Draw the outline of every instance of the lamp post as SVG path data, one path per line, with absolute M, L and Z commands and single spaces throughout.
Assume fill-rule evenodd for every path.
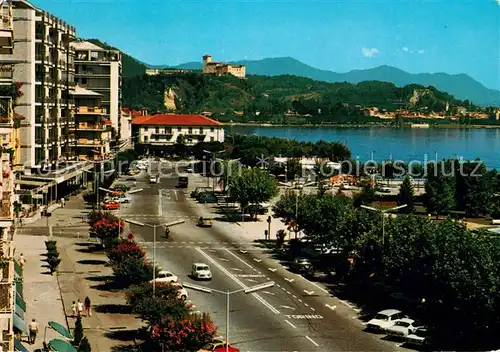
M 276 284 L 272 281 L 265 283 L 233 291 L 228 290 L 224 291 L 208 288 L 201 286 L 196 285 L 189 283 L 183 283 L 183 286 L 194 290 L 210 294 L 214 292 L 226 295 L 226 344 L 225 348 L 226 352 L 229 352 L 229 324 L 230 302 L 230 296 L 236 293 L 243 292 L 246 294 L 250 294 L 273 286 Z
M 402 205 L 391 208 L 383 210 L 368 206 L 364 205 L 361 205 L 362 208 L 372 211 L 376 212 L 380 212 L 382 216 L 382 228 L 383 232 L 382 237 L 382 248 L 384 248 L 385 242 L 385 214 L 389 212 L 407 207 L 407 203 Z
M 148 227 L 153 228 L 153 273 L 152 280 L 153 294 L 153 298 L 155 298 L 155 283 L 156 273 L 155 269 L 156 261 L 156 228 L 159 227 L 171 226 L 172 224 L 173 223 L 167 223 L 152 225 L 154 224 L 147 224 L 128 219 L 125 218 L 124 221 L 141 227 Z M 174 222 L 173 224 L 176 224 L 180 222 L 178 222 Z

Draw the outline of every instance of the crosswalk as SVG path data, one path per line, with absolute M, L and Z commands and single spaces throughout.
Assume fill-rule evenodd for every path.
M 187 248 L 196 249 L 194 248 L 213 250 L 220 250 L 233 249 L 244 250 L 245 253 L 250 252 L 264 252 L 267 250 L 264 248 L 255 247 L 255 243 L 251 242 L 232 242 L 204 241 L 171 241 L 167 242 L 156 242 L 156 249 L 170 249 L 168 248 L 176 249 Z M 150 249 L 154 247 L 154 242 L 139 241 L 138 244 L 145 249 Z

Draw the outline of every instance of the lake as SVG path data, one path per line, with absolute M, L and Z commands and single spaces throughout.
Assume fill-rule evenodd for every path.
M 243 126 L 239 125 L 225 127 L 227 134 L 243 134 L 294 139 L 300 141 L 315 142 L 319 140 L 343 142 L 351 149 L 353 158 L 358 158 L 362 161 L 370 160 L 372 153 L 375 160 L 380 161 L 389 159 L 406 161 L 417 160 L 424 162 L 424 160 L 434 160 L 437 152 L 438 159 L 459 157 L 468 160 L 479 158 L 490 168 L 500 169 L 500 129 L 461 129 L 431 128 L 427 129 L 411 128 L 396 129 L 390 128 L 345 128 L 323 127 L 293 127 Z

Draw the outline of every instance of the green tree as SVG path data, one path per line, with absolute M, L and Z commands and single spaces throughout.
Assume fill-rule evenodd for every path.
M 405 213 L 407 214 L 415 212 L 415 199 L 413 185 L 411 179 L 408 177 L 406 177 L 401 184 L 398 196 L 398 205 L 406 204 L 407 206 L 404 208 L 400 209 L 400 213 Z
M 240 174 L 231 178 L 229 185 L 229 192 L 231 197 L 239 203 L 243 211 L 252 203 L 258 204 L 269 201 L 274 196 L 277 194 L 277 185 L 275 180 L 266 172 L 257 168 L 250 169 L 242 169 Z
M 147 321 L 150 326 L 160 324 L 165 319 L 170 319 L 179 320 L 186 316 L 189 312 L 189 309 L 184 301 L 178 299 L 176 291 L 173 296 L 168 298 L 162 297 L 145 297 L 136 303 L 133 308 L 133 312 L 139 315 L 143 321 Z
M 87 338 L 88 337 L 83 337 L 83 338 L 80 343 L 78 347 L 78 352 L 91 352 L 91 347 L 89 342 Z
M 493 185 L 492 174 L 486 168 L 483 162 L 478 160 L 473 162 L 456 163 L 456 182 L 455 195 L 457 208 L 465 211 L 466 216 L 475 217 L 481 215 L 485 215 L 491 212 L 493 191 L 492 190 Z
M 301 177 L 303 171 L 302 166 L 299 159 L 293 158 L 289 158 L 286 163 L 286 170 L 287 180 L 289 181 L 293 181 L 297 177 Z
M 158 272 L 158 268 L 147 262 L 142 259 L 132 258 L 134 257 L 128 257 L 130 258 L 125 258 L 121 261 L 117 263 L 112 265 L 113 272 L 117 281 L 127 286 L 140 284 L 148 281 L 152 279 L 154 269 Z
M 446 214 L 455 207 L 455 180 L 453 166 L 450 161 L 443 161 L 438 163 L 428 163 L 426 172 L 427 174 L 427 179 L 425 185 L 425 198 L 424 196 L 425 203 L 428 213 L 439 215 L 440 214 Z
M 75 323 L 75 328 L 73 334 L 74 339 L 73 342 L 75 346 L 78 346 L 84 337 L 83 332 L 82 318 L 79 315 Z

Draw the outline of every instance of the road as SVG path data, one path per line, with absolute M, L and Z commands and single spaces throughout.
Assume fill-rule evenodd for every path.
M 333 298 L 321 287 L 285 270 L 275 261 L 267 257 L 263 251 L 249 243 L 236 241 L 218 228 L 204 229 L 195 226 L 202 210 L 181 190 L 175 188 L 177 178 L 165 176 L 159 184 L 149 184 L 149 177 L 145 172 L 137 181 L 137 187 L 144 191 L 132 195 L 132 203 L 120 210 L 121 217 L 148 224 L 162 224 L 185 218 L 185 223 L 173 226 L 168 240 L 163 237 L 164 231 L 160 226 L 157 234 L 156 261 L 162 268 L 173 271 L 179 278 L 179 282 L 189 282 L 223 291 L 233 291 L 271 281 L 276 283 L 274 287 L 247 296 L 242 292 L 230 295 L 230 343 L 245 351 L 391 351 L 400 350 L 395 343 L 383 340 L 377 336 L 363 331 L 364 327 L 356 318 L 356 312 Z M 218 335 L 225 335 L 225 295 L 188 290 L 190 299 L 199 311 L 210 313 L 218 328 Z M 187 276 L 194 262 L 204 262 L 212 268 L 213 280 L 206 282 L 195 282 Z M 153 229 L 130 224 L 130 229 L 145 248 L 149 256 L 153 256 Z

